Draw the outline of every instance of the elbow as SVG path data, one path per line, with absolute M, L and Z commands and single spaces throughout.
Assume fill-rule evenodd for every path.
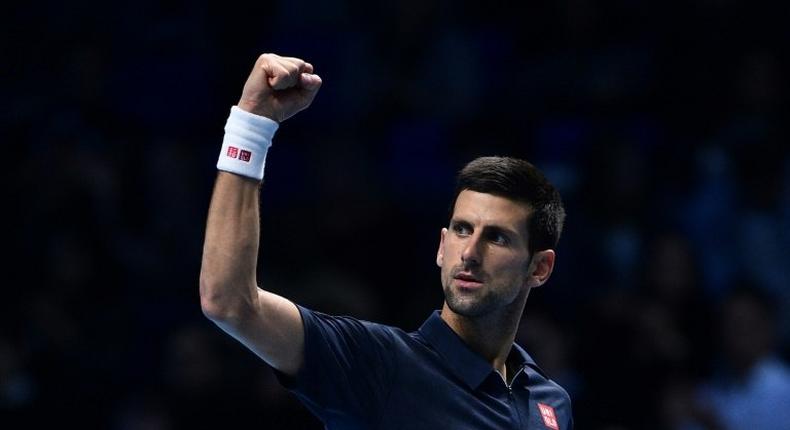
M 218 301 L 207 298 L 201 294 L 201 309 L 204 316 L 210 320 L 216 322 L 222 322 L 228 320 L 230 317 L 230 313 L 225 306 L 218 302 Z
M 227 312 L 218 295 L 214 293 L 210 286 L 201 279 L 200 286 L 200 303 L 202 312 L 209 320 L 216 321 L 223 319 Z
M 200 284 L 200 303 L 202 312 L 206 318 L 216 323 L 228 323 L 238 319 L 243 313 L 243 300 L 238 300 L 233 293 L 227 291 L 222 284 L 216 283 L 201 277 Z

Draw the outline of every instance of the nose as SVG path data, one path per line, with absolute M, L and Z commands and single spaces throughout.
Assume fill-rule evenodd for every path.
M 469 239 L 465 244 L 461 256 L 462 263 L 467 267 L 472 267 L 480 265 L 481 261 L 481 253 L 479 248 L 481 244 L 480 238 L 476 235 L 472 235 Z

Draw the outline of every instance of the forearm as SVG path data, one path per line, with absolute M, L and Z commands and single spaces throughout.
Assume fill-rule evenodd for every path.
M 216 181 L 208 214 L 200 278 L 200 288 L 201 304 L 205 314 L 213 319 L 239 318 L 239 314 L 251 311 L 257 303 L 258 292 L 256 277 L 256 267 L 258 254 L 260 226 L 259 205 L 259 182 L 226 172 L 219 172 Z
M 295 375 L 303 360 L 304 333 L 300 312 L 295 304 L 284 298 L 258 287 L 256 277 L 260 229 L 259 202 L 259 189 L 264 170 L 267 151 L 279 123 L 305 108 L 311 103 L 321 85 L 321 78 L 313 73 L 313 66 L 297 58 L 265 54 L 259 57 L 245 85 L 238 107 L 232 109 L 226 125 L 223 146 L 217 166 L 219 170 L 209 209 L 200 278 L 200 296 L 203 313 L 223 330 L 246 346 L 273 367 L 287 374 Z

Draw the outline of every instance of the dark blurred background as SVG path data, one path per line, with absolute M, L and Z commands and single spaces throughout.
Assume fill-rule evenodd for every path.
M 788 142 L 788 4 L 703 0 L 683 2 L 569 0 L 515 4 L 419 0 L 376 2 L 334 0 L 308 3 L 284 1 L 235 3 L 210 1 L 58 2 L 3 7 L 1 131 L 7 156 L 4 171 L 6 225 L 0 333 L 0 428 L 37 428 L 53 425 L 132 430 L 219 428 L 318 429 L 322 426 L 276 382 L 267 366 L 204 318 L 199 307 L 198 281 L 204 225 L 225 120 L 258 54 L 271 52 L 302 57 L 312 63 L 325 82 L 313 106 L 283 124 L 270 151 L 262 195 L 263 218 L 260 280 L 267 288 L 315 309 L 416 329 L 442 299 L 435 253 L 441 227 L 446 223 L 455 172 L 475 156 L 499 154 L 527 158 L 543 169 L 564 195 L 568 216 L 552 281 L 531 295 L 519 337 L 543 368 L 570 392 L 579 429 L 790 429 L 790 154 Z

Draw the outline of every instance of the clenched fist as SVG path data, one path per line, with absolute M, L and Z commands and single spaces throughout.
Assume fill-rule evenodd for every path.
M 273 54 L 264 54 L 259 57 L 244 86 L 243 92 L 238 105 L 243 110 L 281 122 L 309 106 L 317 93 L 322 83 L 321 78 L 314 73 L 313 65 L 298 58 L 290 57 L 283 57 Z

